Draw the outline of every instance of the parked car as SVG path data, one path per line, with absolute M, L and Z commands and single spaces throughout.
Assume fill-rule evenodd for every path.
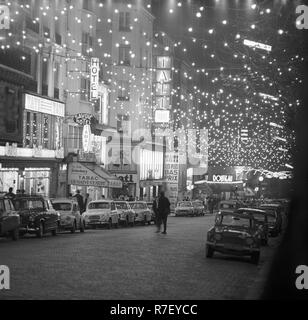
M 280 205 L 278 204 L 264 204 L 260 206 L 260 209 L 266 211 L 268 215 L 268 219 L 269 235 L 273 237 L 277 237 L 282 231 L 282 209 Z
M 118 227 L 119 223 L 119 217 L 116 208 L 115 202 L 111 200 L 100 200 L 96 201 L 93 201 L 89 203 L 86 209 L 86 213 L 83 213 L 85 221 L 86 228 L 94 228 L 103 226 L 107 226 L 108 229 L 111 229 L 113 227 Z
M 21 218 L 20 233 L 21 235 L 30 234 L 35 234 L 38 238 L 42 238 L 47 233 L 51 232 L 53 236 L 57 236 L 58 227 L 60 222 L 58 213 L 50 208 L 47 207 L 45 198 L 41 196 L 21 195 L 17 195 L 13 202 L 15 209 L 19 214 Z
M 135 222 L 141 223 L 141 224 L 145 225 L 146 223 L 151 224 L 152 217 L 150 209 L 148 207 L 146 202 L 138 201 L 136 202 L 130 202 L 130 206 L 133 211 L 134 211 L 135 215 Z
M 205 208 L 203 202 L 199 200 L 196 200 L 192 202 L 194 209 L 194 211 L 195 215 L 202 216 L 206 215 L 205 214 Z
M 135 222 L 135 215 L 134 211 L 130 208 L 129 203 L 125 201 L 116 201 L 115 204 L 116 208 L 119 218 L 119 223 L 125 225 L 125 226 L 129 226 L 129 225 L 133 226 Z
M 5 237 L 9 236 L 15 241 L 17 241 L 19 237 L 20 217 L 18 213 L 16 212 L 13 204 L 10 199 L 6 198 L 5 196 L 1 195 L 0 198 L 0 235 L 1 237 Z
M 268 217 L 266 211 L 261 210 L 252 208 L 242 208 L 235 211 L 238 213 L 244 215 L 249 215 L 253 217 L 255 219 L 256 223 L 260 230 L 261 234 L 261 244 L 263 245 L 267 245 L 268 243 L 268 237 L 269 233 L 268 228 Z
M 156 215 L 153 209 L 153 202 L 147 202 L 147 205 L 149 209 L 151 212 L 151 222 L 154 222 L 152 223 L 156 224 Z
M 238 209 L 242 207 L 244 207 L 243 203 L 239 201 L 235 200 L 224 200 L 226 201 L 221 201 L 219 204 L 219 212 L 227 212 L 232 213 Z
M 252 215 L 243 215 L 239 213 L 230 213 L 226 212 L 222 213 L 218 213 L 216 217 L 215 224 L 207 233 L 206 252 L 206 257 L 211 259 L 216 251 L 225 254 L 230 254 L 238 256 L 250 256 L 253 263 L 258 264 L 260 257 L 260 246 L 261 238 L 260 231 L 256 222 Z
M 195 214 L 195 209 L 192 202 L 190 201 L 181 201 L 180 203 L 179 201 L 175 209 L 175 216 L 194 216 Z
M 62 230 L 66 231 L 68 230 L 72 232 L 70 233 L 75 233 L 77 229 L 78 230 L 83 233 L 85 230 L 85 224 L 84 217 L 80 214 L 80 210 L 76 199 L 59 198 L 52 201 L 52 205 L 55 210 L 60 213 L 60 220 L 59 229 Z

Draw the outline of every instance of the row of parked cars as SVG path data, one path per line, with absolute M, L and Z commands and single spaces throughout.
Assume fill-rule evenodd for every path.
M 175 210 L 175 216 L 204 216 L 206 212 L 205 206 L 204 206 L 203 202 L 199 200 L 194 200 L 196 201 L 182 201 L 178 202 L 176 207 Z
M 247 207 L 242 203 L 238 201 L 222 201 L 220 204 L 220 209 L 216 217 L 214 226 L 207 232 L 206 251 L 206 257 L 211 259 L 216 251 L 225 254 L 231 254 L 239 256 L 250 256 L 253 263 L 258 264 L 262 245 L 267 245 L 269 237 L 278 237 L 282 231 L 283 213 L 287 213 L 283 205 L 279 203 L 271 202 L 263 204 L 256 208 Z
M 86 212 L 81 214 L 78 204 L 75 198 L 59 199 L 50 200 L 40 196 L 22 195 L 18 195 L 14 199 L 10 199 L 2 195 L 0 197 L 0 237 L 6 237 L 10 236 L 15 241 L 21 236 L 28 234 L 34 234 L 39 238 L 43 237 L 45 234 L 50 233 L 55 237 L 59 231 L 69 231 L 74 234 L 78 230 L 83 233 L 88 228 L 95 228 L 105 226 L 110 229 L 119 225 L 128 226 L 133 226 L 137 223 L 144 225 L 156 222 L 155 215 L 150 204 L 143 202 L 131 202 L 107 200 L 93 201 L 88 204 Z

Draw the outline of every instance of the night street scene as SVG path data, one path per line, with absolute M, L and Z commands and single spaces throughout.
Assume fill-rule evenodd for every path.
M 308 131 L 305 95 L 307 58 L 308 5 L 305 1 L 263 0 L 0 0 L 0 300 L 85 300 L 114 301 L 105 311 L 112 317 L 132 315 L 136 318 L 159 315 L 200 317 L 200 300 L 308 300 L 308 184 Z M 141 308 L 143 301 L 161 301 L 150 308 Z

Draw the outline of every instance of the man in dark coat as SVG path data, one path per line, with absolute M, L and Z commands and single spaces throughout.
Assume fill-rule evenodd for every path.
M 82 195 L 80 194 L 80 190 L 77 190 L 76 195 L 74 196 L 76 199 L 79 207 L 80 213 L 81 215 L 84 211 L 84 201 Z
M 166 196 L 165 198 L 165 193 L 162 191 L 158 200 L 157 213 L 158 213 L 157 222 L 157 229 L 156 233 L 160 233 L 162 223 L 164 226 L 164 231 L 161 233 L 163 234 L 167 234 L 167 220 L 168 216 L 170 213 L 170 203 L 168 198 Z

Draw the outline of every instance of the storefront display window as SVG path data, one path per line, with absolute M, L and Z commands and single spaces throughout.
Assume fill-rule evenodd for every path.
M 63 121 L 60 117 L 40 113 L 25 111 L 24 140 L 24 147 L 29 148 L 37 147 L 41 146 L 45 149 L 54 150 L 62 148 L 62 135 Z

